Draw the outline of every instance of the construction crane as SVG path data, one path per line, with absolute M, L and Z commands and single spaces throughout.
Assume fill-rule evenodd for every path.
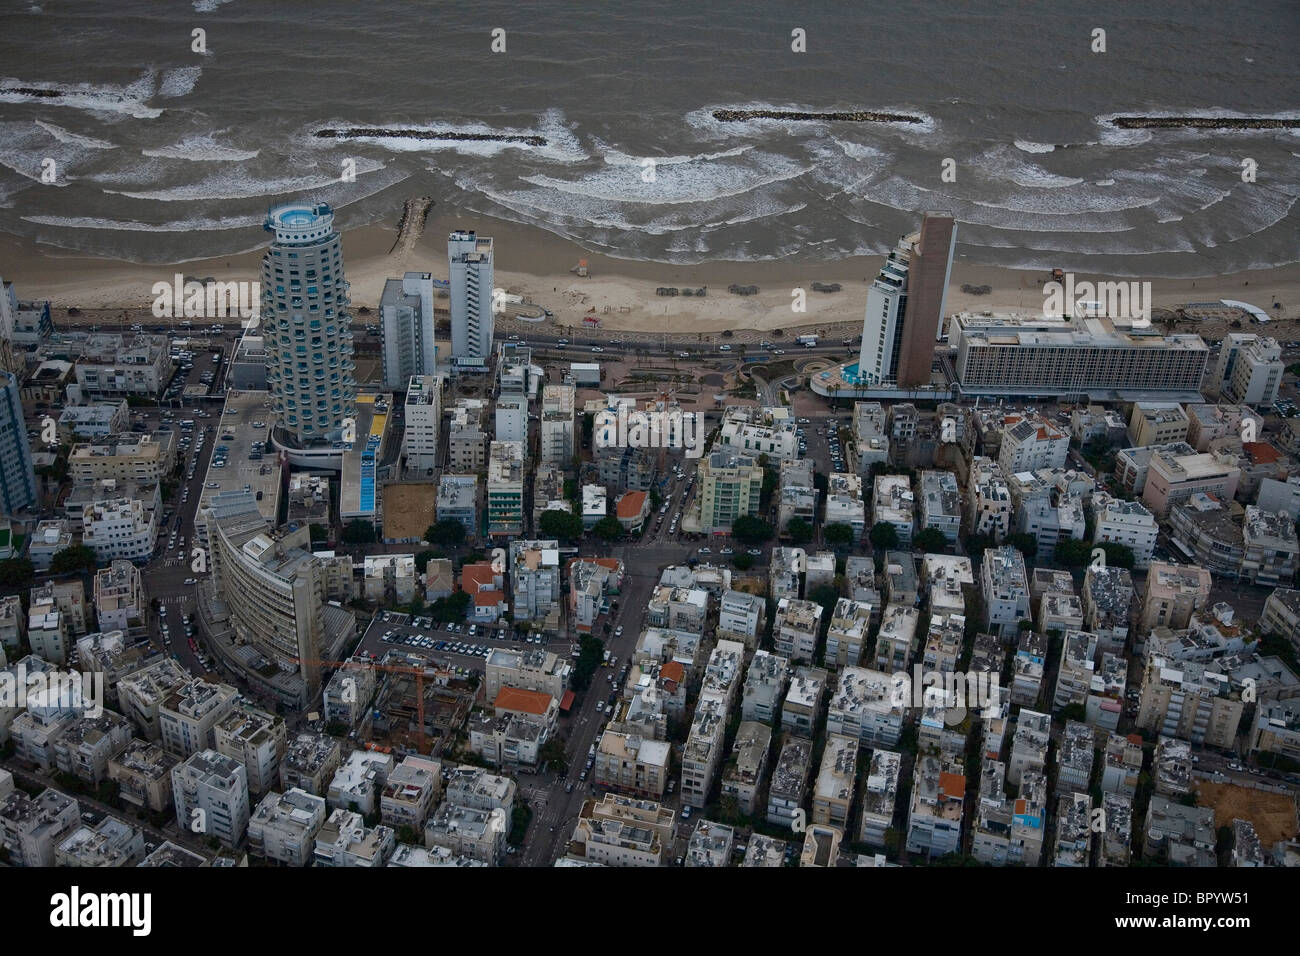
M 379 671 L 414 675 L 416 680 L 418 752 L 427 755 L 428 749 L 424 719 L 424 706 L 423 683 L 427 667 L 408 667 L 392 665 L 385 665 L 372 661 L 353 660 L 339 661 L 297 658 L 295 663 L 313 665 L 319 668 L 329 667 L 362 669 L 369 668 Z

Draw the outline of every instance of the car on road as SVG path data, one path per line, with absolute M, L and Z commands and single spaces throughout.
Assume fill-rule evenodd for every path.
M 574 786 L 571 781 L 566 784 L 565 793 L 572 793 Z
M 728 546 L 720 549 L 720 555 L 730 555 L 734 554 L 734 549 Z
M 605 350 L 601 347 L 597 346 L 593 346 L 591 349 L 591 353 L 601 353 Z
M 719 350 L 724 352 L 728 352 L 732 350 L 732 346 L 728 344 L 724 344 L 719 346 Z
M 757 557 L 762 555 L 763 553 L 762 549 L 758 548 L 750 548 L 747 553 L 751 556 Z
M 617 637 L 622 635 L 624 630 L 624 625 L 618 625 L 615 630 L 615 636 Z
M 192 586 L 198 583 L 195 578 L 188 578 L 184 580 L 184 586 Z

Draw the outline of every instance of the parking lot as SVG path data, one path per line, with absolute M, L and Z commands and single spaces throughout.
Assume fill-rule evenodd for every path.
M 532 647 L 550 650 L 561 656 L 571 654 L 571 647 L 567 641 L 549 642 L 537 634 L 516 639 L 512 630 L 500 625 L 437 622 L 427 617 L 383 610 L 372 619 L 355 653 L 380 658 L 390 649 L 399 649 L 432 659 L 446 665 L 457 677 L 467 677 L 472 673 L 485 671 L 484 662 L 493 648 L 526 650 Z

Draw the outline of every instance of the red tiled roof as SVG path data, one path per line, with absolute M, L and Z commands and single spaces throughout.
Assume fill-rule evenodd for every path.
M 960 800 L 965 798 L 965 778 L 960 775 L 947 772 L 940 772 L 939 789 L 947 798 Z
M 616 501 L 616 514 L 619 519 L 633 519 L 639 516 L 645 506 L 647 498 L 647 493 L 643 491 L 628 491 Z
M 1255 464 L 1269 464 L 1277 462 L 1281 457 L 1280 452 L 1270 444 L 1266 442 L 1243 442 L 1242 448 L 1250 457 Z
M 491 562 L 479 562 L 462 566 L 461 585 L 465 591 L 476 592 L 484 588 L 490 588 L 494 587 L 495 575 Z
M 547 693 L 503 686 L 500 691 L 494 705 L 498 709 L 529 713 L 540 716 L 546 713 L 552 701 L 551 696 Z
M 684 666 L 679 662 L 674 660 L 664 663 L 660 670 L 660 675 L 662 679 L 674 681 L 679 684 L 684 680 L 685 674 Z

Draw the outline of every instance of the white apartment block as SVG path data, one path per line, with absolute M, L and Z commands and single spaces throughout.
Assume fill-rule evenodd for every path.
M 438 465 L 439 443 L 442 416 L 440 380 L 434 374 L 412 375 L 407 385 L 404 409 L 405 415 L 405 425 L 402 442 L 406 468 L 417 473 L 429 473 Z
M 56 860 L 56 848 L 80 826 L 79 806 L 76 800 L 52 789 L 46 789 L 34 799 L 21 789 L 15 789 L 0 798 L 0 844 L 7 852 L 9 865 L 28 867 L 54 867 Z
M 824 525 L 839 524 L 848 525 L 854 532 L 854 541 L 860 541 L 866 532 L 866 513 L 863 495 L 862 479 L 858 474 L 836 472 L 829 476 L 824 518 Z
M 215 726 L 235 708 L 238 694 L 235 688 L 224 684 L 211 684 L 201 679 L 195 678 L 174 689 L 161 704 L 158 714 L 162 746 L 168 751 L 183 758 L 202 750 L 215 749 Z
M 101 631 L 126 630 L 134 622 L 139 623 L 143 618 L 145 601 L 140 570 L 128 560 L 114 560 L 109 567 L 97 570 L 94 581 L 94 603 L 98 625 Z M 4 615 L 0 609 L 0 619 Z
M 284 793 L 271 792 L 265 795 L 249 818 L 248 827 L 249 851 L 254 855 L 288 866 L 303 867 L 313 858 L 316 838 L 326 819 L 326 803 L 324 799 L 301 790 L 291 790 Z
M 728 406 L 724 411 L 721 426 L 715 444 L 717 450 L 725 449 L 757 459 L 762 454 L 774 461 L 798 458 L 797 424 L 785 407 Z
M 416 755 L 408 755 L 388 776 L 382 792 L 380 805 L 382 822 L 396 831 L 407 825 L 418 832 L 422 830 L 441 790 L 441 765 L 439 761 Z
M 183 832 L 198 832 L 214 838 L 231 849 L 245 837 L 250 816 L 249 796 L 244 763 L 211 750 L 199 750 L 172 769 L 172 790 L 175 803 L 177 824 Z
M 962 818 L 965 795 L 965 776 L 963 767 L 957 759 L 926 754 L 917 758 L 905 847 L 907 852 L 924 854 L 931 860 L 960 851 Z
M 790 678 L 790 667 L 788 658 L 759 649 L 754 655 L 747 672 L 742 700 L 742 720 L 755 721 L 775 726 L 780 716 L 781 704 L 785 696 Z
M 1035 471 L 1045 468 L 1065 468 L 1069 449 L 1069 435 L 1042 417 L 1034 416 L 1016 421 L 1009 419 L 1003 430 L 998 461 L 1004 475 Z
M 714 697 L 699 700 L 687 740 L 683 748 L 680 790 L 683 804 L 699 808 L 705 807 L 723 756 L 727 714 L 726 702 Z
M 880 670 L 888 672 L 907 671 L 918 650 L 920 611 L 914 607 L 891 603 L 885 607 L 877 637 L 875 664 Z
M 894 526 L 900 547 L 909 547 L 912 539 L 915 521 L 915 498 L 907 475 L 877 475 L 874 484 L 873 513 L 873 525 L 884 523 Z
M 952 472 L 923 470 L 921 476 L 920 527 L 924 529 L 935 529 L 941 532 L 949 542 L 956 543 L 962 523 L 961 498 L 956 476 Z
M 1094 496 L 1092 502 L 1095 525 L 1093 539 L 1093 544 L 1115 543 L 1123 545 L 1133 550 L 1135 567 L 1144 569 L 1149 566 L 1156 544 L 1158 529 L 1158 522 L 1150 510 L 1140 503 L 1112 497 L 1099 491 Z
M 1030 618 L 1028 582 L 1023 555 L 1017 549 L 1005 546 L 985 549 L 982 556 L 981 584 L 985 608 L 985 630 L 1005 638 L 1015 635 L 1021 622 Z
M 247 782 L 251 793 L 259 795 L 267 793 L 280 785 L 280 763 L 287 749 L 287 732 L 284 718 L 248 705 L 235 707 L 214 726 L 215 749 L 222 754 L 241 761 L 245 766 Z
M 812 661 L 818 639 L 821 618 L 826 609 L 810 601 L 782 597 L 778 603 L 773 631 L 776 652 L 793 661 Z
M 1017 718 L 1007 765 L 1007 778 L 1012 784 L 1019 785 L 1027 772 L 1044 772 L 1050 735 L 1051 719 L 1049 715 L 1022 708 Z
M 847 667 L 838 675 L 827 713 L 826 729 L 828 733 L 849 736 L 858 740 L 865 746 L 897 747 L 902 734 L 904 722 L 910 701 L 901 699 L 896 682 L 891 674 L 860 667 Z
M 607 793 L 600 802 L 590 798 L 584 802 L 570 844 L 570 856 L 583 861 L 610 866 L 660 866 L 673 846 L 675 813 L 653 801 L 635 799 Z
M 540 461 L 545 463 L 568 467 L 577 449 L 575 438 L 575 389 L 573 385 L 555 385 L 543 386 L 540 419 Z
M 856 666 L 861 663 L 864 649 L 868 640 L 873 609 L 870 604 L 840 598 L 836 604 L 830 620 L 823 657 L 824 666 L 838 670 L 848 666 Z
M 357 750 L 349 754 L 347 760 L 338 768 L 329 784 L 326 794 L 328 805 L 332 808 L 354 809 L 364 815 L 369 816 L 379 809 L 383 789 L 395 767 L 393 755 L 372 751 Z
M 1259 336 L 1242 346 L 1236 357 L 1224 393 L 1231 401 L 1252 406 L 1271 405 L 1276 402 L 1285 367 L 1281 347 L 1275 339 L 1267 336 Z
M 766 604 L 761 596 L 733 590 L 725 590 L 719 604 L 719 616 L 716 632 L 718 636 L 742 642 L 747 647 L 752 648 L 756 646 L 766 620 Z
M 846 830 L 849 826 L 849 814 L 854 797 L 859 743 L 858 738 L 835 734 L 828 734 L 823 753 L 821 765 L 813 787 L 811 820 L 815 823 L 832 825 Z
M 397 846 L 395 833 L 391 827 L 382 825 L 368 829 L 361 814 L 341 809 L 334 809 L 316 834 L 312 856 L 313 865 L 320 867 L 350 867 L 373 868 L 384 866 L 392 856 Z
M 863 796 L 862 811 L 859 830 L 859 840 L 873 847 L 885 848 L 887 831 L 892 829 L 901 769 L 901 753 L 878 748 L 873 748 Z
M 890 442 L 886 421 L 885 411 L 879 402 L 855 402 L 853 419 L 854 447 L 859 472 L 867 474 L 872 464 L 889 462 Z
M 152 554 L 158 531 L 158 512 L 147 510 L 143 502 L 137 499 L 119 498 L 95 503 L 84 510 L 82 545 L 92 548 L 101 562 L 122 559 L 132 561 L 147 561 Z
M 1013 508 L 1010 490 L 1005 476 L 997 462 L 990 458 L 977 457 L 972 460 L 969 481 L 969 508 L 971 515 L 971 533 L 990 536 L 996 543 L 1000 543 L 1011 531 Z

